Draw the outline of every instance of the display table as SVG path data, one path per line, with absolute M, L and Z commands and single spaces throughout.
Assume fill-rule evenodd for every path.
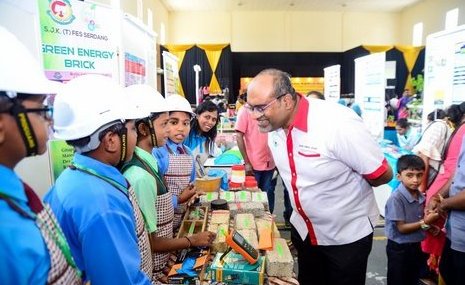
M 257 274 L 261 276 L 258 279 L 246 278 L 239 274 L 228 275 L 224 272 L 218 275 L 212 265 L 213 260 L 224 252 L 228 247 L 225 241 L 225 236 L 229 231 L 234 230 L 241 232 L 242 236 L 257 248 L 257 245 L 250 241 L 251 236 L 246 234 L 248 232 L 255 233 L 255 240 L 265 228 L 273 232 L 275 238 L 279 238 L 280 234 L 273 222 L 273 217 L 265 207 L 266 202 L 260 199 L 250 198 L 250 197 L 266 196 L 266 192 L 259 191 L 250 191 L 249 203 L 257 203 L 262 206 L 262 211 L 254 214 L 244 212 L 247 207 L 241 207 L 237 208 L 240 212 L 233 212 L 233 204 L 237 204 L 242 197 L 241 192 L 226 191 L 212 192 L 220 196 L 224 193 L 230 193 L 238 199 L 228 203 L 231 211 L 227 210 L 210 211 L 207 200 L 203 199 L 199 205 L 191 206 L 186 213 L 180 231 L 177 236 L 182 237 L 186 235 L 196 234 L 204 229 L 217 233 L 217 237 L 211 248 L 201 250 L 203 256 L 199 256 L 195 264 L 196 266 L 201 259 L 203 263 L 202 267 L 197 267 L 198 280 L 177 279 L 178 274 L 173 275 L 172 267 L 177 268 L 182 268 L 176 261 L 182 253 L 171 254 L 169 262 L 164 271 L 167 274 L 171 271 L 170 279 L 175 281 L 161 284 L 200 284 L 204 285 L 211 284 L 230 284 L 259 285 L 268 284 L 297 285 L 299 284 L 295 276 L 293 262 L 294 258 L 288 250 L 288 253 L 292 261 L 288 267 L 287 276 L 276 276 L 272 277 L 267 275 L 265 268 L 268 270 L 266 261 L 268 257 L 267 251 L 261 250 L 259 252 L 261 263 L 261 269 L 254 274 L 252 270 L 250 276 Z M 198 210 L 209 212 L 205 215 L 192 215 Z M 281 255 L 284 250 L 281 243 L 278 250 Z M 227 281 L 217 282 L 218 278 L 225 278 Z M 237 217 L 249 217 L 245 220 Z M 189 223 L 196 225 L 189 227 Z M 232 252 L 232 255 L 237 255 L 237 253 Z M 265 224 L 269 221 L 269 227 Z M 274 271 L 269 271 L 272 275 Z M 206 226 L 203 221 L 206 220 Z M 287 244 L 283 245 L 287 248 Z

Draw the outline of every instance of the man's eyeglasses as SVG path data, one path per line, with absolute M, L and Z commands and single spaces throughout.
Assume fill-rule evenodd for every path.
M 282 97 L 288 94 L 289 93 L 285 93 L 278 96 L 268 103 L 263 105 L 259 105 L 253 106 L 247 103 L 243 106 L 246 107 L 249 112 L 253 114 L 255 112 L 260 114 L 264 114 L 265 111 L 275 102 Z

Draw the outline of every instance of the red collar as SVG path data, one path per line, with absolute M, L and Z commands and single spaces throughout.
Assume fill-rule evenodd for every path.
M 305 97 L 300 94 L 297 93 L 298 98 L 300 99 L 297 108 L 297 112 L 294 118 L 294 120 L 291 124 L 291 127 L 295 127 L 304 132 L 308 132 L 308 122 L 307 117 L 308 119 L 309 106 L 309 102 Z

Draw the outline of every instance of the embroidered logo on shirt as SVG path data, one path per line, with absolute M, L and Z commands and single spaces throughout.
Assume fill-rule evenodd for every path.
M 318 149 L 316 146 L 312 146 L 299 144 L 298 149 L 298 154 L 305 157 L 319 157 L 320 155 L 319 151 L 318 153 Z

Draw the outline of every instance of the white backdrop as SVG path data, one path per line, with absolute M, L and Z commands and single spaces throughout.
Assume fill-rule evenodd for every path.
M 376 53 L 355 59 L 355 102 L 359 104 L 362 110 L 362 117 L 370 132 L 376 139 L 382 139 L 384 135 L 384 115 L 385 111 L 384 107 L 385 101 L 385 85 L 386 81 L 385 76 L 385 52 L 381 53 Z
M 422 123 L 424 128 L 427 121 L 427 114 L 438 108 L 444 109 L 452 104 L 458 104 L 465 101 L 465 24 L 452 30 L 441 32 L 429 35 L 426 42 L 425 65 L 425 73 L 423 107 L 423 114 Z

